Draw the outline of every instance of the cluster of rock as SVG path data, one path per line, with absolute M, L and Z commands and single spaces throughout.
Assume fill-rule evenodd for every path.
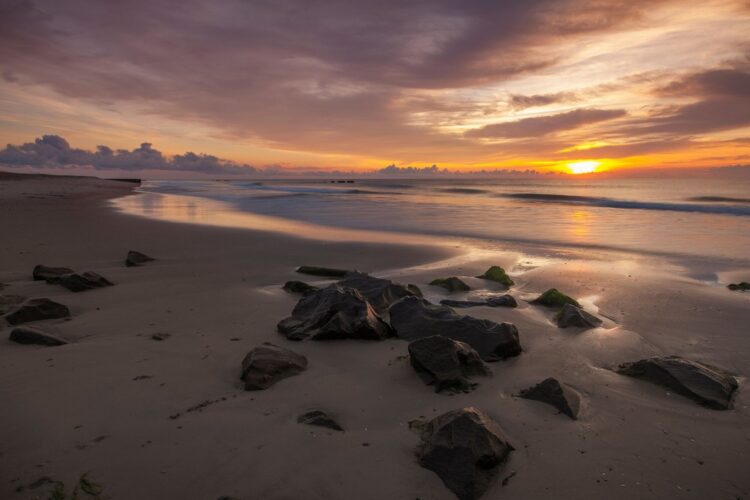
M 597 328 L 603 324 L 602 320 L 584 310 L 578 301 L 554 288 L 546 291 L 533 300 L 532 303 L 550 308 L 558 309 L 554 319 L 557 325 L 561 328 L 575 327 L 584 329 Z
M 729 290 L 736 291 L 750 291 L 750 282 L 742 282 L 729 284 L 727 287 Z

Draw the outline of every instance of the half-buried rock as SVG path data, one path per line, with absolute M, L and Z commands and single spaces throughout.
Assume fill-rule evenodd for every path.
M 482 360 L 477 352 L 467 344 L 438 335 L 434 335 L 411 342 L 408 347 L 411 365 L 427 384 L 434 384 L 436 392 L 446 391 L 468 391 L 476 385 L 469 381 L 469 377 L 480 376 L 490 376 L 492 373 Z
M 46 298 L 40 298 L 38 299 L 31 299 L 26 301 L 12 312 L 5 316 L 7 322 L 12 325 L 20 324 L 33 321 L 70 317 L 70 312 L 68 307 L 62 304 L 58 303 Z
M 581 308 L 571 304 L 565 304 L 561 310 L 556 316 L 557 325 L 561 328 L 574 327 L 584 328 L 586 329 L 599 327 L 603 324 L 602 320 L 587 312 Z
M 350 339 L 380 340 L 392 335 L 392 331 L 375 310 L 357 290 L 343 287 L 333 284 L 316 292 L 309 293 L 302 297 L 293 310 L 291 316 L 281 321 L 277 326 L 278 331 L 292 341 L 309 339 L 316 340 Z
M 433 286 L 436 286 L 444 288 L 450 292 L 470 291 L 468 290 L 472 289 L 463 281 L 457 277 L 451 277 L 447 278 L 441 278 L 433 280 L 429 284 Z
M 507 294 L 500 296 L 492 297 L 481 300 L 465 300 L 465 301 L 446 299 L 440 301 L 441 304 L 451 307 L 458 308 L 464 308 L 481 306 L 494 307 L 509 307 L 514 308 L 518 306 L 517 302 L 513 296 Z
M 56 267 L 41 265 L 36 265 L 33 270 L 33 279 L 36 281 L 45 281 L 49 283 L 56 283 L 64 275 L 74 273 L 74 270 L 66 267 Z
M 549 307 L 562 308 L 564 305 L 569 304 L 580 307 L 580 304 L 574 299 L 554 288 L 553 288 L 546 291 L 532 301 L 532 303 Z
M 358 290 L 377 311 L 384 311 L 392 304 L 404 297 L 409 296 L 421 296 L 421 293 L 417 287 L 413 285 L 405 285 L 398 284 L 386 279 L 377 278 L 363 273 L 355 272 L 345 276 L 347 277 L 337 283 L 341 286 Z
M 742 282 L 738 283 L 735 283 L 727 285 L 727 289 L 734 291 L 750 291 L 750 283 L 748 282 Z
M 23 326 L 12 329 L 8 340 L 22 344 L 32 344 L 50 346 L 55 346 L 67 344 L 67 341 L 55 335 L 30 326 Z
M 286 378 L 297 375 L 306 369 L 308 363 L 306 357 L 287 349 L 269 343 L 265 343 L 250 351 L 243 360 L 241 378 L 245 384 L 245 390 L 263 390 Z
M 60 277 L 57 283 L 69 290 L 75 292 L 79 292 L 113 285 L 113 283 L 95 272 L 88 271 L 81 273 L 73 273 L 64 275 Z
M 717 410 L 726 410 L 731 408 L 734 395 L 738 387 L 738 381 L 734 376 L 722 370 L 697 362 L 674 356 L 667 357 L 654 357 L 630 363 L 621 364 L 617 371 L 621 374 L 645 380 L 668 388 L 676 393 L 689 398 L 706 407 Z
M 514 285 L 514 282 L 502 267 L 498 266 L 492 266 L 483 274 L 476 277 L 478 278 L 493 281 L 501 284 L 506 287 L 510 287 Z
M 323 427 L 339 431 L 345 430 L 331 417 L 326 412 L 319 410 L 312 410 L 301 415 L 297 418 L 297 422 L 302 424 Z
M 480 498 L 487 490 L 499 468 L 513 449 L 500 426 L 488 416 L 474 407 L 468 407 L 440 415 L 429 422 L 422 431 L 422 441 L 417 451 L 418 458 L 420 465 L 436 473 L 447 487 L 461 500 L 472 500 Z
M 127 267 L 133 267 L 141 265 L 145 263 L 150 262 L 156 260 L 156 259 L 145 254 L 140 252 L 131 250 L 132 251 L 128 251 L 126 258 L 125 263 Z
M 309 292 L 313 292 L 318 290 L 318 287 L 309 284 L 301 281 L 295 280 L 285 282 L 282 289 L 289 293 L 294 293 L 305 294 Z
M 548 378 L 540 383 L 530 388 L 524 390 L 518 395 L 522 398 L 544 402 L 556 408 L 562 413 L 573 419 L 577 419 L 580 410 L 581 402 L 581 396 L 577 391 L 566 384 L 560 382 L 554 378 Z
M 468 344 L 486 361 L 495 361 L 518 355 L 522 352 L 517 328 L 511 323 L 499 324 L 488 320 L 459 315 L 449 307 L 431 304 L 427 300 L 415 297 L 406 297 L 393 305 L 389 310 L 391 325 L 395 331 L 396 336 L 405 340 L 412 341 L 435 335 L 439 335 Z
M 306 266 L 304 265 L 297 268 L 296 272 L 303 274 L 326 277 L 340 278 L 345 276 L 352 271 L 341 269 L 335 268 L 331 268 L 316 266 Z

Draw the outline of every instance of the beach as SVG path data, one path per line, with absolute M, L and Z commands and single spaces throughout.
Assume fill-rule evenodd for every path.
M 747 498 L 750 494 L 746 465 L 750 452 L 750 400 L 744 384 L 750 372 L 750 294 L 727 290 L 728 281 L 750 281 L 750 269 L 725 265 L 712 271 L 658 254 L 600 248 L 527 247 L 520 241 L 481 249 L 446 238 L 329 228 L 303 221 L 285 230 L 266 219 L 262 230 L 229 224 L 192 223 L 180 214 L 158 220 L 117 210 L 111 200 L 138 200 L 133 183 L 74 177 L 0 177 L 0 293 L 51 299 L 69 306 L 72 318 L 39 322 L 71 343 L 55 347 L 20 345 L 7 340 L 12 327 L 0 321 L 0 497 L 12 499 L 46 498 L 55 480 L 72 486 L 83 472 L 102 485 L 108 499 L 214 499 L 226 496 L 241 499 L 455 499 L 436 474 L 418 464 L 414 451 L 421 439 L 408 423 L 473 405 L 500 423 L 514 449 L 491 483 L 483 498 Z M 503 266 L 516 282 L 510 291 L 520 305 L 516 308 L 471 307 L 460 313 L 518 326 L 522 354 L 489 364 L 493 376 L 481 379 L 473 392 L 441 394 L 418 378 L 408 360 L 407 342 L 400 339 L 291 342 L 277 332 L 276 324 L 289 315 L 300 297 L 280 288 L 291 279 L 322 285 L 331 282 L 294 272 L 302 264 L 362 271 L 397 282 L 416 284 L 432 303 L 448 297 L 447 291 L 427 284 L 436 277 L 459 276 L 475 290 L 497 293 L 500 289 L 475 277 L 492 265 Z M 618 364 L 655 356 L 676 355 L 721 368 L 737 376 L 740 384 L 731 409 L 716 412 L 662 387 L 615 373 Z M 261 391 L 245 391 L 240 376 L 243 357 L 266 341 L 307 356 L 308 369 Z M 602 327 L 579 332 L 556 327 L 552 312 L 529 302 L 549 287 L 563 290 L 604 321 Z M 549 377 L 558 377 L 582 394 L 583 406 L 577 421 L 558 413 L 551 406 L 517 397 L 519 392 Z M 77 293 L 32 278 L 32 269 L 40 264 L 97 272 L 113 282 L 114 286 Z M 297 423 L 299 414 L 324 408 L 344 427 L 344 433 Z M 134 249 L 157 259 L 139 267 L 125 267 L 125 255 Z M 711 271 L 721 279 L 706 280 Z

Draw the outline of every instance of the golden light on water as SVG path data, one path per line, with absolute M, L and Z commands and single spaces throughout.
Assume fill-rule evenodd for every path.
M 571 174 L 575 174 L 575 175 L 592 173 L 596 172 L 596 171 L 600 164 L 600 161 L 582 161 L 570 163 L 567 164 L 567 167 Z

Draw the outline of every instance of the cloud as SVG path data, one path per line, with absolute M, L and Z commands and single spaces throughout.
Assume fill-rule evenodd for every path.
M 559 92 L 558 93 L 546 94 L 525 95 L 517 94 L 511 94 L 508 103 L 512 109 L 524 109 L 532 107 L 538 107 L 556 103 L 563 103 L 574 102 L 578 100 L 578 98 L 574 92 Z
M 9 144 L 0 151 L 0 165 L 7 167 L 59 168 L 68 167 L 92 167 L 97 170 L 127 170 L 131 171 L 162 170 L 211 174 L 252 174 L 259 171 L 253 166 L 222 160 L 214 156 L 189 152 L 169 158 L 164 156 L 161 152 L 153 148 L 150 143 L 142 143 L 139 147 L 132 150 L 114 149 L 101 145 L 94 151 L 72 148 L 64 138 L 56 135 L 45 135 L 32 142 L 16 146 Z
M 466 132 L 467 137 L 486 138 L 531 138 L 574 129 L 588 124 L 615 119 L 626 115 L 625 110 L 611 109 L 579 109 L 568 112 L 546 116 L 527 118 L 515 121 L 493 124 Z
M 666 85 L 656 89 L 656 93 L 660 95 L 681 97 L 686 96 L 711 97 L 720 98 L 733 97 L 745 99 L 750 99 L 750 71 L 733 68 L 719 68 L 693 73 L 681 79 L 675 80 Z

